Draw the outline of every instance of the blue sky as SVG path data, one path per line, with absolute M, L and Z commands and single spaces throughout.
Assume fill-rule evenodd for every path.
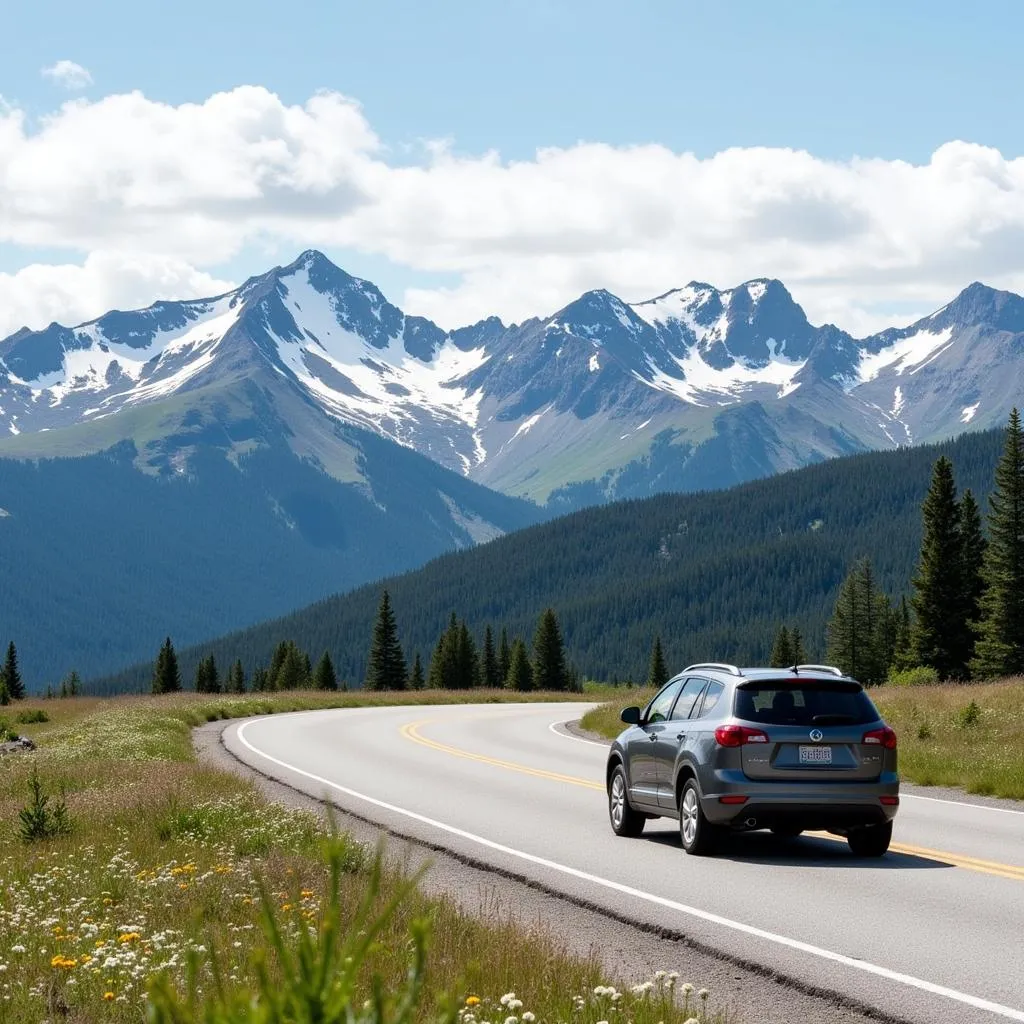
M 168 102 L 194 101 L 243 83 L 266 85 L 288 102 L 301 102 L 318 88 L 335 89 L 359 99 L 382 138 L 396 146 L 424 137 L 452 137 L 459 148 L 474 152 L 496 147 L 507 157 L 529 156 L 536 148 L 593 139 L 618 144 L 654 141 L 706 155 L 727 147 L 761 145 L 803 147 L 822 157 L 881 156 L 920 161 L 951 138 L 982 142 L 1015 156 L 1022 150 L 1017 104 L 1023 86 L 1019 44 L 1024 32 L 1024 4 L 991 0 L 973 6 L 942 0 L 801 0 L 797 2 L 726 2 L 567 0 L 472 0 L 272 3 L 261 0 L 180 1 L 163 5 L 107 0 L 92 3 L 13 0 L 6 11 L 0 93 L 42 113 L 53 105 L 55 87 L 39 77 L 39 69 L 64 56 L 91 69 L 95 94 L 137 89 Z
M 205 104 L 213 94 L 247 84 L 266 87 L 286 105 L 304 105 L 320 89 L 358 100 L 367 123 L 385 146 L 379 155 L 391 169 L 424 162 L 423 140 L 447 139 L 454 154 L 477 158 L 494 149 L 504 162 L 531 161 L 546 147 L 569 149 L 581 141 L 616 147 L 649 144 L 705 159 L 733 147 L 800 148 L 824 163 L 865 158 L 926 164 L 942 144 L 962 140 L 994 148 L 1008 162 L 1022 154 L 1018 101 L 1024 86 L 1018 43 L 1024 35 L 1024 4 L 899 0 L 710 3 L 535 0 L 281 4 L 259 0 L 153 5 L 103 0 L 91 4 L 13 0 L 4 12 L 0 96 L 22 115 L 29 135 L 71 95 L 89 102 L 139 89 L 150 102 Z M 408 293 L 432 314 L 445 300 L 427 293 L 464 290 L 473 268 L 465 262 L 399 244 L 386 246 L 342 232 L 314 241 L 354 272 L 372 277 L 399 300 Z M 230 255 L 205 260 L 195 251 L 184 258 L 219 280 L 237 280 L 301 249 L 300 231 L 277 236 L 262 227 L 259 245 L 248 234 Z M 820 298 L 829 284 L 771 257 L 734 264 L 711 257 L 705 274 L 697 242 L 672 275 L 751 274 L 804 278 L 822 317 L 846 307 Z M 926 288 L 864 295 L 860 318 L 923 307 L 960 279 L 1002 273 L 988 258 L 953 268 Z M 91 250 L 88 244 L 45 241 L 46 231 L 0 238 L 0 270 L 12 274 L 28 263 L 81 262 Z M 93 84 L 73 94 L 39 72 L 62 58 L 88 68 Z M 572 274 L 537 302 L 555 301 L 579 283 L 617 284 L 608 266 Z M 516 298 L 492 284 L 493 302 L 514 312 L 526 308 L 527 281 Z M 451 297 L 454 318 L 484 309 Z M 846 269 L 837 289 L 855 287 L 857 276 Z M 639 268 L 621 286 L 643 287 Z M 649 290 L 679 281 L 669 273 Z M 125 250 L 124 239 L 111 239 L 109 249 Z M 1003 277 L 1012 282 L 1021 269 L 1013 265 Z M 520 273 L 509 264 L 497 276 Z

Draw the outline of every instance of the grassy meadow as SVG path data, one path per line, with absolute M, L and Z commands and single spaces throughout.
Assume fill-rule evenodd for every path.
M 292 692 L 243 696 L 174 696 L 26 701 L 0 714 L 15 731 L 35 739 L 37 751 L 0 757 L 0 1024 L 55 1022 L 258 1022 L 270 1019 L 340 1021 L 349 1008 L 354 1022 L 449 1020 L 455 1024 L 569 1024 L 677 1024 L 725 1020 L 704 993 L 670 972 L 650 978 L 607 979 L 595 961 L 569 955 L 556 937 L 514 920 L 507 907 L 482 917 L 467 915 L 446 900 L 427 897 L 387 865 L 375 891 L 375 854 L 342 835 L 328 844 L 322 818 L 267 802 L 244 778 L 197 764 L 190 741 L 190 728 L 213 719 L 325 707 L 452 702 L 470 695 L 433 692 L 386 694 Z M 71 832 L 28 843 L 18 833 L 34 775 L 53 806 L 64 793 Z M 269 998 L 289 998 L 301 988 L 292 970 L 297 964 L 328 991 L 337 1016 L 293 1008 L 277 1019 L 266 1008 Z M 370 894 L 370 916 L 395 897 L 397 904 L 366 949 L 352 957 L 368 927 L 358 908 Z M 320 942 L 333 968 L 321 978 L 300 946 Z M 423 927 L 428 935 L 421 975 L 409 974 Z M 472 693 L 474 701 L 521 700 L 521 693 Z M 331 847 L 338 889 L 334 897 L 325 846 Z M 47 715 L 45 722 L 18 724 L 36 708 Z M 331 921 L 340 922 L 345 944 L 332 943 Z M 530 694 L 533 699 L 565 700 L 566 694 Z M 252 1007 L 250 994 L 262 987 L 261 1009 Z M 156 1000 L 149 993 L 153 978 L 162 979 Z
M 1018 678 L 983 684 L 945 684 L 914 686 L 883 685 L 869 690 L 871 698 L 898 735 L 900 775 L 906 781 L 923 785 L 957 787 L 974 794 L 1024 799 L 1024 679 Z M 618 716 L 622 708 L 633 703 L 642 706 L 654 695 L 652 690 L 636 689 L 621 692 L 614 701 L 606 703 L 583 716 L 582 727 L 611 739 L 624 728 Z

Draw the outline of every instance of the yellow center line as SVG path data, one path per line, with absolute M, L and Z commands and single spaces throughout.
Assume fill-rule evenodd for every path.
M 448 755 L 478 762 L 509 771 L 598 791 L 605 792 L 605 785 L 593 780 L 531 767 L 454 747 L 423 736 L 419 730 L 433 721 L 426 719 L 404 725 L 400 729 L 401 735 L 410 741 Z M 976 872 L 1024 882 L 1024 866 L 1005 864 L 946 851 L 931 849 L 914 845 L 893 842 L 889 848 L 892 852 L 921 858 Z M 846 839 L 823 832 L 807 832 L 807 836 L 841 842 Z

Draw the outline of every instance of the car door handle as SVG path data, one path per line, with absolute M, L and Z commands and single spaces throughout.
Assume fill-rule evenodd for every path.
M 677 740 L 680 740 L 685 738 L 685 732 L 681 732 L 676 735 Z
M 658 736 L 656 735 L 658 734 L 653 732 L 648 734 L 649 738 L 652 742 L 657 740 Z

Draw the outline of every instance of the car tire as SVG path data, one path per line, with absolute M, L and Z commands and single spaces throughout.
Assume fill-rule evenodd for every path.
M 771 831 L 776 837 L 787 839 L 794 839 L 803 834 L 803 829 L 795 826 L 779 825 L 771 826 Z
M 722 830 L 708 822 L 701 807 L 699 794 L 696 783 L 693 779 L 688 779 L 681 792 L 679 805 L 680 811 L 679 822 L 680 832 L 683 848 L 690 855 L 703 856 L 711 854 L 717 849 Z
M 893 825 L 891 821 L 883 824 L 864 827 L 849 831 L 847 839 L 851 852 L 857 857 L 882 857 L 890 846 Z
M 632 808 L 629 803 L 628 790 L 624 769 L 620 763 L 614 770 L 608 787 L 609 805 L 609 816 L 613 832 L 619 837 L 635 837 L 640 835 L 644 828 L 646 817 Z

